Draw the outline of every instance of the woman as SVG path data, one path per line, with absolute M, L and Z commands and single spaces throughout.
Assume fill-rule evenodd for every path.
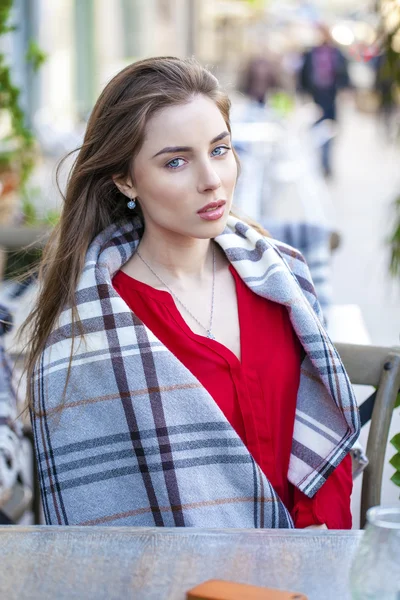
M 350 527 L 351 467 L 348 453 L 359 432 L 358 412 L 346 373 L 321 323 L 320 311 L 305 262 L 296 250 L 268 239 L 263 232 L 232 215 L 231 206 L 238 170 L 230 134 L 229 101 L 213 75 L 192 60 L 153 58 L 130 65 L 115 77 L 103 91 L 90 117 L 84 142 L 70 176 L 61 221 L 43 257 L 41 294 L 28 323 L 32 328 L 28 373 L 31 378 L 30 400 L 45 515 L 47 524 L 228 527 Z

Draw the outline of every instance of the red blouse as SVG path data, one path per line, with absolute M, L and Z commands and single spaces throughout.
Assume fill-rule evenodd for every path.
M 227 347 L 215 340 L 193 333 L 180 314 L 171 295 L 134 279 L 119 270 L 112 282 L 118 293 L 137 316 L 178 359 L 191 371 L 213 398 L 269 480 L 292 516 L 297 528 L 325 523 L 329 529 L 351 529 L 350 497 L 352 488 L 351 457 L 347 456 L 311 500 L 288 481 L 287 476 L 292 442 L 302 349 L 284 306 L 267 300 L 253 293 L 230 266 L 236 285 L 240 329 L 241 361 Z

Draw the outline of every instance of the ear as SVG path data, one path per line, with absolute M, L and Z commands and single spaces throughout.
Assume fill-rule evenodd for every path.
M 126 180 L 121 178 L 117 176 L 112 176 L 112 179 L 114 183 L 122 194 L 123 194 L 130 199 L 134 198 L 137 196 L 136 189 L 131 180 L 130 179 Z

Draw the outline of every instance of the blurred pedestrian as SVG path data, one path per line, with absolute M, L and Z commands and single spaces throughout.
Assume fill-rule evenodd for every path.
M 322 114 L 318 123 L 326 120 L 337 121 L 337 108 L 336 103 L 338 91 L 349 86 L 349 79 L 346 59 L 342 52 L 335 46 L 327 26 L 320 24 L 318 28 L 320 42 L 304 55 L 303 65 L 300 71 L 300 89 L 311 95 L 315 103 L 320 107 Z M 322 166 L 325 174 L 329 176 L 332 172 L 331 156 L 332 148 L 332 138 L 322 145 Z
M 305 261 L 297 250 L 269 239 L 261 227 L 233 215 L 232 202 L 238 171 L 237 157 L 232 146 L 229 114 L 230 102 L 211 73 L 191 59 L 151 58 L 126 67 L 106 87 L 92 111 L 83 143 L 69 179 L 61 220 L 44 254 L 41 273 L 41 292 L 32 315 L 28 378 L 45 517 L 48 524 L 283 528 L 316 526 L 351 528 L 350 498 L 352 483 L 350 448 L 360 432 L 357 406 L 342 364 L 324 328 L 321 312 Z
M 247 97 L 263 106 L 265 105 L 268 93 L 281 88 L 279 75 L 276 63 L 264 54 L 260 54 L 251 58 L 248 62 L 242 73 L 239 88 Z

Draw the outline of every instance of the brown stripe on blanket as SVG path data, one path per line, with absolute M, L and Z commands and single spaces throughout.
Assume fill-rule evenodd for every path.
M 291 247 L 279 245 L 279 242 L 276 246 L 282 254 L 284 254 L 291 257 L 292 258 L 302 262 L 305 263 L 305 259 L 301 253 L 297 250 Z
M 308 371 L 303 367 L 301 369 L 301 373 L 305 375 L 307 378 L 320 385 L 325 389 L 326 389 L 324 384 L 320 377 L 316 376 Z
M 55 407 L 47 408 L 45 414 L 41 411 L 35 412 L 35 416 L 39 418 L 47 417 L 60 412 L 68 408 L 74 408 L 78 406 L 100 402 L 144 395 L 161 392 L 167 392 L 184 389 L 194 389 L 202 387 L 200 383 L 192 383 L 190 384 L 176 384 L 168 386 L 163 386 L 151 388 L 143 388 L 139 390 L 129 390 L 124 392 L 91 398 L 81 400 L 69 403 L 66 402 Z
M 335 386 L 340 407 L 343 408 L 343 402 L 338 375 L 338 373 L 335 360 L 336 356 L 334 356 L 332 349 L 329 345 L 325 344 L 325 348 L 326 346 L 328 348 L 329 354 L 334 371 L 332 374 L 333 374 L 335 381 Z
M 254 501 L 254 497 L 240 497 L 238 498 L 229 498 L 193 503 L 189 503 L 178 506 L 163 506 L 165 507 L 158 506 L 156 511 L 168 512 L 172 512 L 186 510 L 190 510 L 209 506 L 213 506 L 229 504 L 236 504 L 244 502 L 249 503 Z M 79 526 L 87 526 L 98 525 L 131 516 L 152 512 L 152 507 L 147 507 L 107 516 L 96 519 L 78 523 Z M 259 499 L 264 503 L 274 503 L 274 499 L 263 497 Z

